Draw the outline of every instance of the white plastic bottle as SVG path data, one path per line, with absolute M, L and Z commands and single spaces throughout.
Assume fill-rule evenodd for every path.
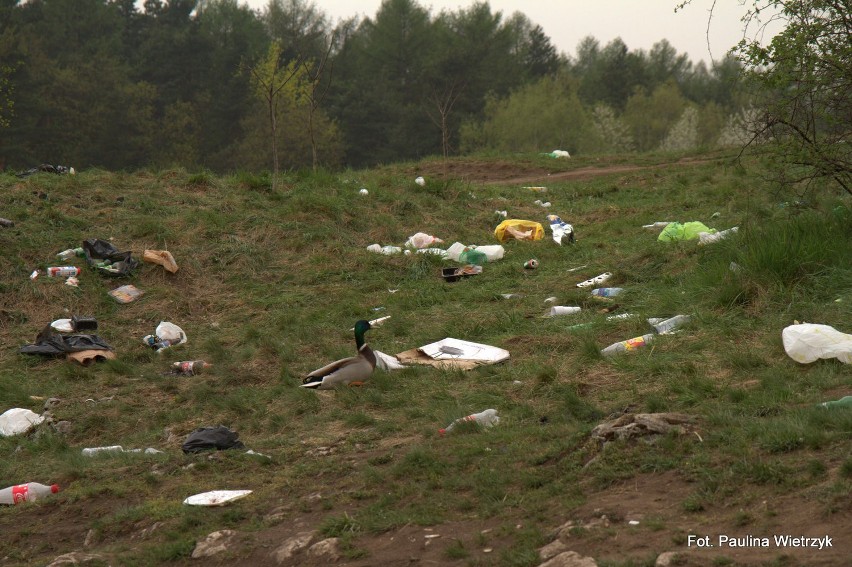
M 467 422 L 474 422 L 484 427 L 491 427 L 499 422 L 499 417 L 496 409 L 486 409 L 486 410 L 457 419 L 446 427 L 439 430 L 439 434 L 443 435 L 447 432 L 452 431 L 456 425 Z
M 549 316 L 552 317 L 563 315 L 567 315 L 579 313 L 581 311 L 581 307 L 577 306 L 554 306 L 550 308 Z
M 23 484 L 11 486 L 4 489 L 0 490 L 0 504 L 6 504 L 15 505 L 27 501 L 33 501 L 50 495 L 59 491 L 59 487 L 56 483 L 50 486 L 35 482 L 31 482 Z
M 614 343 L 602 350 L 601 353 L 604 356 L 610 356 L 621 353 L 635 350 L 644 346 L 653 341 L 655 335 L 651 333 L 638 337 Z

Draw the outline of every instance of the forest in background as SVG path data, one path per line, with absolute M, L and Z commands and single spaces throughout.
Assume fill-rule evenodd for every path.
M 326 167 L 365 167 L 432 156 L 493 152 L 548 152 L 557 148 L 577 154 L 703 149 L 744 142 L 743 121 L 751 107 L 740 83 L 741 65 L 732 55 L 708 67 L 702 62 L 694 63 L 662 39 L 649 50 L 630 50 L 619 38 L 604 45 L 591 36 L 581 40 L 573 57 L 557 51 L 541 27 L 520 13 L 504 14 L 482 2 L 465 9 L 434 14 L 414 0 L 385 0 L 374 17 L 333 22 L 316 4 L 307 0 L 272 0 L 260 11 L 234 0 L 147 0 L 140 6 L 131 0 L 0 0 L 0 169 L 20 169 L 42 162 L 120 170 L 169 167 L 203 168 L 216 171 L 272 169 L 271 126 L 273 119 L 281 168 Z M 263 88 L 262 71 L 277 73 L 274 96 Z

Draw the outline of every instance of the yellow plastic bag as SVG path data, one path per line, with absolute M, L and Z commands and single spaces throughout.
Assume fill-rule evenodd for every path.
M 507 219 L 500 223 L 495 230 L 495 236 L 501 243 L 513 238 L 520 240 L 541 240 L 544 234 L 544 230 L 541 224 L 537 222 L 527 220 Z

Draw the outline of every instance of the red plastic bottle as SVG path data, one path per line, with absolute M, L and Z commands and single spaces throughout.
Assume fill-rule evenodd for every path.
M 22 502 L 29 501 L 33 501 L 50 495 L 59 491 L 59 487 L 56 483 L 50 486 L 35 482 L 31 482 L 26 484 L 16 485 L 0 490 L 0 504 L 9 504 L 16 505 Z

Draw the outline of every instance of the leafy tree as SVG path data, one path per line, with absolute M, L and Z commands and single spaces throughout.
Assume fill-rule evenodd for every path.
M 597 41 L 592 38 L 585 38 L 578 47 L 578 59 L 571 69 L 580 79 L 579 95 L 584 104 L 591 106 L 597 103 L 603 103 L 619 112 L 623 111 L 630 97 L 637 87 L 647 87 L 646 65 L 641 52 L 630 52 L 620 37 L 613 40 L 601 50 Z
M 669 130 L 662 142 L 660 146 L 660 150 L 665 151 L 682 151 L 697 149 L 699 131 L 698 127 L 699 119 L 698 109 L 691 105 L 686 107 L 680 117 Z
M 463 147 L 469 151 L 486 149 L 504 152 L 537 152 L 563 149 L 575 154 L 585 149 L 594 132 L 591 122 L 577 95 L 576 86 L 567 76 L 544 77 L 536 82 L 519 89 L 504 99 L 493 98 L 488 101 L 485 112 L 486 119 L 479 127 L 469 123 L 463 131 Z
M 601 144 L 593 150 L 614 153 L 625 153 L 635 151 L 635 143 L 629 127 L 618 117 L 613 109 L 603 104 L 598 104 L 593 108 L 592 119 L 594 129 Z
M 277 41 L 282 47 L 282 58 L 287 61 L 299 58 L 319 60 L 323 58 L 331 35 L 329 19 L 311 0 L 269 0 L 263 13 L 262 20 L 266 27 L 268 35 L 273 41 Z
M 368 18 L 342 35 L 342 45 L 335 58 L 335 69 L 341 70 L 330 95 L 331 111 L 340 124 L 348 143 L 348 163 L 362 165 L 390 162 L 437 153 L 438 140 L 423 135 L 428 118 L 423 109 L 425 78 L 428 57 L 435 44 L 429 13 L 413 0 L 384 0 L 374 19 Z
M 831 180 L 852 195 L 852 98 L 849 94 L 852 88 L 852 2 L 848 0 L 770 0 L 754 2 L 747 18 L 757 18 L 759 13 L 768 10 L 779 11 L 787 26 L 765 46 L 757 38 L 743 41 L 734 49 L 746 67 L 747 78 L 766 95 L 761 102 L 765 112 L 757 125 L 756 134 L 768 136 L 774 141 L 771 156 L 777 162 L 781 180 L 787 183 L 809 185 L 817 180 Z
M 199 121 L 193 128 L 200 139 L 197 158 L 213 169 L 220 169 L 228 159 L 228 153 L 233 143 L 245 135 L 242 126 L 244 117 L 253 109 L 253 94 L 247 70 L 266 53 L 269 41 L 262 21 L 245 4 L 239 5 L 237 0 L 211 0 L 200 4 L 196 14 L 198 20 L 200 40 L 204 45 L 209 45 L 208 66 L 199 81 L 199 91 L 194 97 L 194 108 L 186 110 Z M 177 108 L 174 102 L 167 110 Z
M 630 127 L 639 151 L 648 151 L 656 149 L 663 141 L 668 132 L 680 118 L 688 103 L 673 80 L 657 87 L 649 94 L 643 88 L 633 94 L 627 102 L 622 118 Z

